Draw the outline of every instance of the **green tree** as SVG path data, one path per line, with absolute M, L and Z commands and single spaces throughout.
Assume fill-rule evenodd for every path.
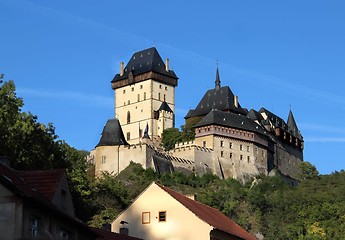
M 306 162 L 301 162 L 298 167 L 299 167 L 300 171 L 301 171 L 300 176 L 301 179 L 310 179 L 315 178 L 319 176 L 319 172 L 317 171 L 316 167 L 309 162 L 305 161 Z
M 174 148 L 176 143 L 179 141 L 181 141 L 181 132 L 176 128 L 168 128 L 163 131 L 162 138 L 162 142 L 163 146 L 166 151 L 170 150 Z

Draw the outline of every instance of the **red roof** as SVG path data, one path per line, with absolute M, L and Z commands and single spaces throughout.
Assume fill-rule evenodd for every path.
M 247 240 L 255 240 L 255 238 L 244 229 L 237 224 L 222 213 L 219 210 L 203 204 L 199 202 L 193 200 L 171 189 L 161 185 L 157 184 L 160 187 L 179 202 L 187 208 L 203 221 L 207 223 L 213 227 L 222 231 L 241 238 Z
M 18 174 L 33 188 L 39 192 L 47 199 L 51 201 L 53 199 L 54 195 L 63 175 L 65 174 L 65 170 L 61 169 L 60 169 L 55 170 L 33 171 L 18 171 Z

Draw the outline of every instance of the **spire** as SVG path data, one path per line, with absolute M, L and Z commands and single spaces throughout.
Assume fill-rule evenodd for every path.
M 218 64 L 218 60 L 217 62 L 216 73 L 215 88 L 216 90 L 220 89 L 221 86 L 220 85 L 221 83 L 219 75 Z
M 293 114 L 291 110 L 291 107 L 289 113 L 289 114 L 287 122 L 288 127 L 292 132 L 296 137 L 298 133 L 298 131 L 297 124 L 296 124 Z

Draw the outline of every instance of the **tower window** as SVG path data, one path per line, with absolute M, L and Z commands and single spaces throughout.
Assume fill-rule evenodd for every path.
M 240 155 L 240 160 L 243 160 L 243 155 Z
M 146 100 L 146 92 L 144 92 L 144 100 Z
M 127 132 L 127 140 L 130 140 L 130 132 Z
M 220 141 L 220 147 L 223 147 L 223 141 Z
M 140 94 L 138 94 L 137 96 L 137 100 L 139 103 L 140 99 Z
M 161 100 L 161 95 L 162 94 L 158 93 L 158 100 Z
M 166 101 L 166 94 L 164 94 L 164 101 Z
M 241 143 L 240 147 L 240 151 L 244 150 L 243 149 L 243 145 Z
M 221 152 L 221 157 L 225 156 L 224 155 L 224 152 L 222 150 Z
M 127 113 L 127 124 L 131 122 L 131 116 L 129 110 Z
M 167 90 L 167 86 L 165 86 L 165 90 Z
M 159 88 L 162 89 L 162 85 L 159 85 Z
M 250 156 L 247 156 L 247 162 L 250 163 Z
M 232 159 L 232 155 L 234 154 L 230 153 L 230 159 Z
M 203 141 L 203 147 L 206 147 L 206 141 Z
M 143 85 L 140 85 L 140 89 L 143 89 Z
M 132 87 L 131 90 L 134 91 L 134 87 Z
M 229 145 L 230 150 L 231 149 L 232 149 L 233 146 L 231 142 Z
M 123 90 L 123 94 L 127 93 L 126 92 L 126 90 Z
M 247 146 L 247 152 L 250 152 L 250 146 Z

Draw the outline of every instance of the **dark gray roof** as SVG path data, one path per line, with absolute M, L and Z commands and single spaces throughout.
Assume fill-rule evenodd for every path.
M 239 103 L 238 104 L 238 108 L 235 107 L 234 102 L 234 95 L 228 86 L 224 86 L 217 89 L 212 89 L 208 90 L 194 110 L 189 110 L 189 111 L 185 117 L 186 118 L 188 118 L 198 116 L 202 116 L 208 114 L 212 109 L 216 109 L 222 111 L 228 111 L 241 114 L 246 115 L 246 114 L 241 107 Z
M 199 127 L 211 125 L 216 125 L 228 127 L 245 130 L 258 133 L 263 135 L 267 135 L 263 128 L 251 119 L 245 116 L 238 114 L 216 110 L 213 110 L 205 116 L 201 121 L 194 126 L 195 127 Z
M 163 101 L 158 111 L 162 111 L 162 110 L 173 113 L 172 109 L 170 108 L 168 104 L 164 101 L 164 103 Z
M 261 114 L 255 110 L 253 109 L 252 109 L 248 112 L 247 117 L 255 121 L 257 120 L 260 123 L 262 123 L 264 120 Z
M 134 53 L 124 70 L 124 73 L 121 77 L 120 74 L 116 74 L 112 81 L 113 82 L 124 79 L 128 78 L 128 74 L 132 71 L 133 76 L 145 73 L 151 71 L 172 77 L 177 79 L 178 78 L 174 72 L 173 70 L 166 71 L 166 67 L 164 62 L 163 61 L 156 48 L 152 46 L 152 48 L 147 49 Z
M 109 119 L 103 129 L 100 140 L 96 147 L 101 146 L 112 146 L 125 145 L 129 145 L 126 141 L 120 124 L 118 119 Z
M 295 136 L 299 138 L 301 138 L 301 135 L 298 128 L 292 112 L 291 110 L 290 110 L 287 122 L 288 127 L 291 133 Z
M 264 108 L 261 108 L 259 111 L 259 113 L 263 113 L 264 112 L 268 117 L 267 121 L 268 120 L 275 126 L 273 127 L 280 128 L 286 130 L 288 130 L 288 127 L 285 121 L 281 118 Z

